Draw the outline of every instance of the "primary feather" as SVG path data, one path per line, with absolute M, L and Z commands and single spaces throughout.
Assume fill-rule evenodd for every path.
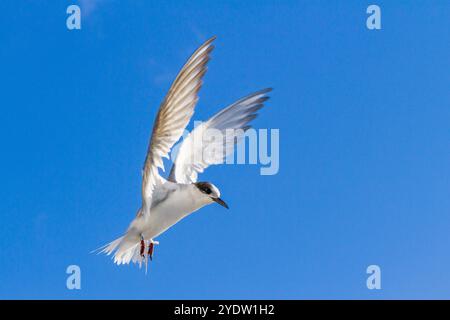
M 257 116 L 256 112 L 263 107 L 263 103 L 269 98 L 266 94 L 272 90 L 268 88 L 249 95 L 237 101 L 219 112 L 207 121 L 196 127 L 184 140 L 179 150 L 169 177 L 169 181 L 180 183 L 193 183 L 197 181 L 198 174 L 204 171 L 209 165 L 216 164 L 221 164 L 227 156 L 233 152 L 235 144 L 239 142 L 243 137 L 246 131 L 250 128 L 249 123 Z M 208 137 L 208 131 L 217 130 L 220 134 L 219 139 L 214 139 L 214 131 L 211 137 Z M 205 156 L 205 153 L 208 149 L 217 151 Z
M 158 172 L 158 167 L 164 170 L 163 161 L 163 157 L 168 157 L 169 152 L 175 142 L 178 141 L 191 118 L 198 100 L 198 93 L 202 85 L 202 79 L 207 70 L 206 65 L 209 60 L 209 55 L 213 48 L 212 43 L 215 38 L 215 36 L 204 43 L 189 59 L 183 67 L 174 81 L 161 105 L 155 120 L 151 137 L 143 169 L 142 194 L 142 213 L 148 216 L 151 206 L 152 195 L 155 185 L 163 181 Z

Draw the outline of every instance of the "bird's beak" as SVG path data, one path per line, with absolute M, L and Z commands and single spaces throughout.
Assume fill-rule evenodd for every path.
M 213 201 L 228 209 L 229 209 L 228 205 L 221 199 L 219 198 L 211 198 Z

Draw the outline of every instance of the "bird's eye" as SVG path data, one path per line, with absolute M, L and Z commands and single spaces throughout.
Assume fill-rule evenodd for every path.
M 207 194 L 211 194 L 212 191 L 210 191 L 212 190 L 206 187 L 205 189 L 204 187 L 204 192 Z

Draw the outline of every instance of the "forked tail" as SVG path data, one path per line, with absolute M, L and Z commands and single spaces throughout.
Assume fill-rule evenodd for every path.
M 128 234 L 115 240 L 96 250 L 99 253 L 103 253 L 107 255 L 113 254 L 114 262 L 118 265 L 125 264 L 129 264 L 130 262 L 137 263 L 141 264 L 143 260 L 141 255 L 140 248 L 140 238 Z

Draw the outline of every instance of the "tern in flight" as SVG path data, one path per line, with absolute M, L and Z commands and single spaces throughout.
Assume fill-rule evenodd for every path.
M 186 216 L 207 205 L 217 203 L 228 209 L 228 205 L 221 199 L 219 189 L 210 182 L 197 182 L 197 175 L 210 165 L 223 163 L 225 158 L 233 153 L 234 147 L 244 136 L 246 130 L 250 128 L 249 123 L 256 117 L 256 113 L 268 98 L 267 94 L 271 89 L 260 90 L 241 99 L 222 110 L 207 121 L 197 126 L 184 138 L 167 179 L 160 176 L 159 169 L 164 170 L 163 157 L 167 158 L 172 147 L 181 137 L 192 116 L 198 100 L 198 93 L 202 85 L 202 79 L 206 72 L 215 37 L 207 41 L 195 51 L 180 71 L 161 104 L 155 120 L 143 168 L 142 191 L 142 205 L 124 235 L 99 249 L 102 254 L 113 255 L 116 264 L 142 263 L 152 259 L 154 247 L 158 243 L 154 239 Z M 209 130 L 222 133 L 223 139 L 203 139 Z M 205 159 L 203 155 L 206 149 L 215 146 L 223 150 Z M 234 133 L 229 135 L 230 130 Z

